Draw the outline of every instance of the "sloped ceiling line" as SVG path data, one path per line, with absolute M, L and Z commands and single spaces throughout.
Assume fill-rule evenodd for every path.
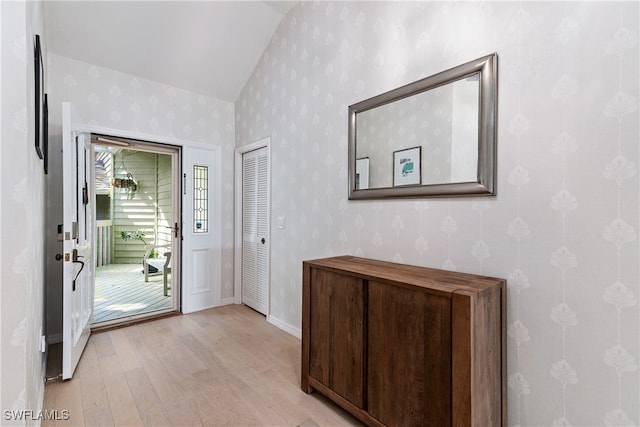
M 48 51 L 74 59 L 178 87 L 229 102 L 234 102 L 249 78 L 280 22 L 297 1 L 201 1 L 195 2 L 165 1 L 44 1 L 46 37 Z

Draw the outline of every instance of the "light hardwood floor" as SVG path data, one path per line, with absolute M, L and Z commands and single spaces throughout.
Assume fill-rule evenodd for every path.
M 263 316 L 244 306 L 232 305 L 191 314 L 167 318 L 92 335 L 72 380 L 49 384 L 45 387 L 44 410 L 69 411 L 70 418 L 65 421 L 43 421 L 42 425 L 119 426 L 147 425 L 152 426 L 353 426 L 361 425 L 356 419 L 317 393 L 305 394 L 300 388 L 300 341 L 266 322 Z

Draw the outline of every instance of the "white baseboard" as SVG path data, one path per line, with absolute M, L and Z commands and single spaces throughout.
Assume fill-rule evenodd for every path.
M 62 341 L 63 335 L 62 333 L 58 333 L 56 334 L 51 334 L 47 336 L 47 344 L 52 344 L 61 343 Z
M 282 330 L 294 336 L 299 339 L 301 339 L 301 329 L 293 326 L 273 316 L 269 315 L 267 318 L 267 322 L 272 324 Z
M 182 311 L 183 314 L 188 314 L 197 312 L 213 308 L 218 307 L 218 305 L 207 305 L 205 306 L 196 306 L 196 307 L 189 310 L 188 311 L 183 308 Z
M 228 305 L 235 304 L 235 298 L 233 297 L 229 297 L 221 300 L 220 305 L 223 306 Z

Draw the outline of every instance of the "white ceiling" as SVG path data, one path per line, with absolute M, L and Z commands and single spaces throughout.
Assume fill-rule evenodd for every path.
M 64 56 L 200 93 L 231 102 L 235 101 L 254 69 L 282 18 L 298 1 L 228 1 L 44 1 L 47 50 Z

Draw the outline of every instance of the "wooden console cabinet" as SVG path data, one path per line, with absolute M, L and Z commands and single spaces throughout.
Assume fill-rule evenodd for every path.
M 500 279 L 372 260 L 348 256 L 342 256 L 303 262 L 302 364 L 301 387 L 307 394 L 316 389 L 370 426 L 506 427 L 506 282 Z

